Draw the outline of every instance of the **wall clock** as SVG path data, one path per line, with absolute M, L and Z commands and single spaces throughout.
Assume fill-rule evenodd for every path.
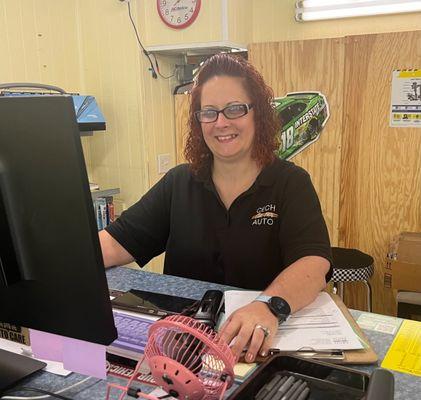
M 201 0 L 157 0 L 157 7 L 158 13 L 164 23 L 168 26 L 175 29 L 182 29 L 187 27 L 193 23 L 197 17 L 200 9 L 201 4 Z

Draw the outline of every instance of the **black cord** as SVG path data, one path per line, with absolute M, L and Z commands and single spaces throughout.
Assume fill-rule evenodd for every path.
M 154 58 L 155 62 L 155 66 L 154 66 L 150 56 L 150 53 L 146 50 L 141 42 L 136 26 L 132 17 L 131 11 L 130 2 L 127 3 L 128 7 L 128 12 L 130 20 L 135 32 L 138 43 L 142 50 L 144 54 L 148 59 L 150 64 L 150 68 L 152 75 L 153 79 L 157 79 L 158 75 L 162 78 L 165 79 L 169 79 L 175 75 L 177 68 L 178 67 L 175 67 L 173 72 L 170 76 L 165 76 L 160 73 L 158 62 L 155 55 L 153 53 L 152 55 Z
M 13 391 L 19 390 L 20 391 L 30 391 L 40 393 L 54 397 L 64 400 L 72 400 L 71 398 L 63 396 L 62 395 L 47 391 L 42 389 L 29 387 L 21 387 L 14 390 Z M 8 391 L 4 393 L 4 395 L 8 394 L 12 391 Z
M 156 57 L 155 54 L 152 53 L 152 55 L 154 58 L 156 69 L 157 72 L 160 77 L 164 79 L 170 79 L 170 78 L 175 76 L 176 70 L 177 72 L 178 67 L 176 65 L 175 67 L 172 74 L 168 76 L 165 76 L 160 73 L 158 62 Z
M 140 46 L 144 54 L 147 58 L 149 61 L 151 67 L 152 77 L 155 79 L 157 79 L 157 74 L 149 54 L 144 47 L 141 42 L 139 36 L 136 26 L 132 17 L 131 12 L 130 2 L 127 3 L 128 7 L 128 11 L 129 17 L 135 32 L 138 43 Z

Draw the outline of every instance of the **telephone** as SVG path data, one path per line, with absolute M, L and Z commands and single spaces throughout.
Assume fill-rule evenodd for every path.
M 224 297 L 223 292 L 219 290 L 207 290 L 203 296 L 200 302 L 196 312 L 192 316 L 193 318 L 211 327 L 211 328 L 215 328 L 218 321 L 219 315 L 220 312 L 224 303 L 223 299 Z

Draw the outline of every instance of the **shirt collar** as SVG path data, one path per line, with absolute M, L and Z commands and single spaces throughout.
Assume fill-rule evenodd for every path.
M 255 182 L 251 187 L 262 186 L 271 186 L 276 180 L 278 172 L 279 172 L 278 165 L 281 161 L 279 158 L 275 158 L 272 162 L 264 167 L 257 177 Z M 193 176 L 196 181 L 203 183 L 206 188 L 214 192 L 215 188 L 212 178 L 211 172 L 211 168 L 209 166 L 202 174 Z

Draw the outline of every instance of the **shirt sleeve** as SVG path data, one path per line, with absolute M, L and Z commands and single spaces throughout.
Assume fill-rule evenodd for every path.
M 286 183 L 285 188 L 280 215 L 281 223 L 279 236 L 284 264 L 286 267 L 304 256 L 319 256 L 328 260 L 331 266 L 329 271 L 326 276 L 326 281 L 330 280 L 332 273 L 332 256 L 330 242 L 327 228 L 323 217 L 319 200 L 309 175 L 306 171 L 301 168 L 297 167 L 289 177 Z
M 165 251 L 166 244 L 168 239 L 169 232 L 172 185 L 172 171 L 170 171 L 147 192 L 139 201 L 122 213 L 122 215 L 113 223 L 104 229 L 130 253 L 141 267 L 148 263 L 151 259 Z

